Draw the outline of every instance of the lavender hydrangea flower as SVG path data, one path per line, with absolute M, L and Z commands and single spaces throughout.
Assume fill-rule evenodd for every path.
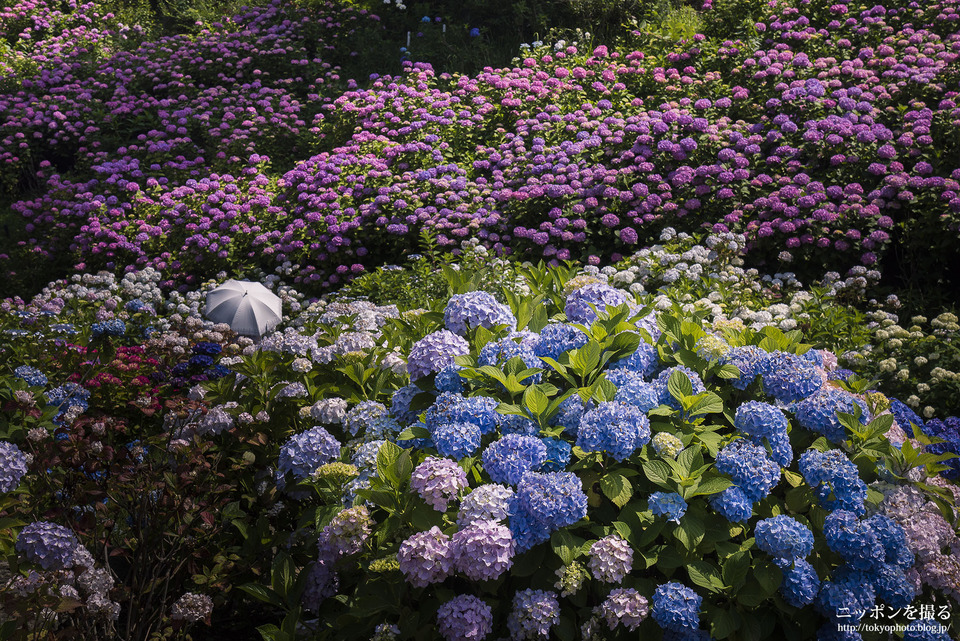
M 339 588 L 339 577 L 329 562 L 319 560 L 310 565 L 307 582 L 300 601 L 308 612 L 319 613 L 323 602 L 336 594 Z
M 29 524 L 20 531 L 15 544 L 15 549 L 27 560 L 40 566 L 46 570 L 61 570 L 69 568 L 73 565 L 75 553 L 79 545 L 79 541 L 71 530 L 62 526 L 45 521 L 38 521 Z
M 675 582 L 670 582 L 657 587 L 653 596 L 652 613 L 653 618 L 663 629 L 681 632 L 690 632 L 699 629 L 699 613 L 702 602 L 702 597 L 685 585 Z
M 649 613 L 649 605 L 647 599 L 633 588 L 618 588 L 611 591 L 607 597 L 598 608 L 598 612 L 612 632 L 621 624 L 630 632 L 636 631 L 642 621 L 646 619 Z
M 615 461 L 622 461 L 628 457 L 638 448 L 649 442 L 650 436 L 649 420 L 638 407 L 617 401 L 601 402 L 598 407 L 585 413 L 581 419 L 577 435 L 577 445 L 587 452 L 599 451 L 608 453 Z
M 447 330 L 440 330 L 428 335 L 415 343 L 411 349 L 408 361 L 408 370 L 411 381 L 415 381 L 430 374 L 436 373 L 444 368 L 454 364 L 454 357 L 469 354 L 470 346 L 463 338 Z
M 21 480 L 26 474 L 28 470 L 27 461 L 27 455 L 15 444 L 4 441 L 0 441 L 0 493 L 5 493 L 10 492 L 17 488 Z
M 567 296 L 564 311 L 569 321 L 573 322 L 589 324 L 596 320 L 598 314 L 591 308 L 591 304 L 599 311 L 605 311 L 606 306 L 619 306 L 631 300 L 627 293 L 602 283 L 594 283 L 580 288 L 572 292 Z
M 353 436 L 357 436 L 362 433 L 362 437 L 366 440 L 376 440 L 395 435 L 400 429 L 399 424 L 391 417 L 389 412 L 383 404 L 373 401 L 363 401 L 348 411 L 343 422 L 344 428 Z
M 512 567 L 515 546 L 510 529 L 494 520 L 479 520 L 472 523 L 466 528 L 459 531 L 452 536 L 451 543 L 455 556 L 456 569 L 472 580 L 482 581 L 496 579 Z
M 575 474 L 566 472 L 554 472 L 548 473 L 528 472 L 521 480 L 518 487 L 518 501 L 524 512 L 537 522 L 551 530 L 554 530 L 572 525 L 587 515 L 587 496 L 583 491 L 581 481 Z
M 311 418 L 322 423 L 335 425 L 341 424 L 347 415 L 348 407 L 348 403 L 345 399 L 337 397 L 323 398 L 310 407 L 309 411 Z
M 510 511 L 510 506 L 515 494 L 512 488 L 496 484 L 486 484 L 478 487 L 465 496 L 461 501 L 457 519 L 458 526 L 462 529 L 477 521 L 486 520 L 504 521 L 508 518 Z
M 758 548 L 774 557 L 788 559 L 805 558 L 813 551 L 814 541 L 812 532 L 805 526 L 792 517 L 785 515 L 779 515 L 759 521 L 755 527 L 755 539 Z
M 603 538 L 592 544 L 590 550 L 590 557 L 587 566 L 594 578 L 601 581 L 617 584 L 621 583 L 623 579 L 632 569 L 633 551 L 629 543 L 618 535 L 614 534 Z
M 289 473 L 298 479 L 306 479 L 318 466 L 334 461 L 340 457 L 341 444 L 325 428 L 318 426 L 291 437 L 280 449 L 278 463 L 278 477 L 282 479 L 285 474 Z
M 428 505 L 441 512 L 446 511 L 448 503 L 456 498 L 460 491 L 468 486 L 466 475 L 462 468 L 453 461 L 445 458 L 428 457 L 415 468 L 411 477 L 410 485 Z
M 653 492 L 648 499 L 649 507 L 654 516 L 666 516 L 668 521 L 679 523 L 680 519 L 685 513 L 688 506 L 685 500 L 677 492 Z
M 509 434 L 490 444 L 483 452 L 482 458 L 484 469 L 494 482 L 510 485 L 516 485 L 525 473 L 540 467 L 547 459 L 547 447 L 540 439 L 530 436 Z
M 556 594 L 550 591 L 527 589 L 516 592 L 513 601 L 513 607 L 507 621 L 507 625 L 512 641 L 518 641 L 544 639 L 548 637 L 551 628 L 559 623 L 560 609 Z
M 450 538 L 436 526 L 427 531 L 416 533 L 401 543 L 397 556 L 401 571 L 408 582 L 415 587 L 425 587 L 430 584 L 441 582 L 453 573 L 455 559 L 454 550 Z
M 490 329 L 497 325 L 506 325 L 511 332 L 516 329 L 516 319 L 509 307 L 498 302 L 491 294 L 481 291 L 475 291 L 456 295 L 450 298 L 444 311 L 444 324 L 447 329 L 460 336 L 465 336 L 469 330 L 483 327 Z
M 493 631 L 493 616 L 491 607 L 477 597 L 470 595 L 460 595 L 446 602 L 439 607 L 437 613 L 437 621 L 440 633 L 446 641 L 470 641 L 483 639 Z
M 374 523 L 366 506 L 360 505 L 341 510 L 321 531 L 318 538 L 319 557 L 333 560 L 358 553 L 369 538 Z

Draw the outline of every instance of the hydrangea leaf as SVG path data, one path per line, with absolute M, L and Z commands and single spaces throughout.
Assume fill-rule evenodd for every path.
M 691 581 L 695 584 L 708 590 L 715 593 L 719 592 L 725 587 L 724 583 L 721 579 L 719 570 L 710 562 L 701 559 L 690 562 L 686 566 L 687 571 Z
M 604 494 L 619 508 L 623 508 L 633 495 L 633 487 L 629 480 L 621 473 L 617 471 L 612 471 L 600 479 L 600 487 Z

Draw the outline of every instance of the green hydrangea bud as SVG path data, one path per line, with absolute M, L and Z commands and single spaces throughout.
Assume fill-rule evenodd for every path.
M 340 485 L 344 484 L 358 476 L 358 471 L 356 466 L 341 462 L 332 462 L 320 466 L 315 471 L 313 475 L 316 480 L 329 480 Z
M 584 566 L 577 561 L 573 561 L 571 564 L 563 566 L 555 572 L 559 579 L 555 584 L 555 588 L 561 591 L 561 596 L 575 595 L 589 575 Z
M 674 458 L 683 450 L 684 446 L 682 441 L 674 435 L 666 432 L 658 432 L 653 437 L 651 443 L 658 456 Z
M 369 566 L 369 571 L 376 573 L 387 573 L 400 570 L 399 562 L 395 556 L 390 556 L 377 559 L 371 562 Z
M 700 339 L 696 345 L 697 355 L 706 360 L 711 361 L 719 359 L 722 355 L 726 354 L 731 348 L 727 342 L 716 336 L 709 334 Z

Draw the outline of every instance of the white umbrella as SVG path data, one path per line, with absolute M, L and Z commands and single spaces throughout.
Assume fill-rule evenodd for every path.
M 204 315 L 213 322 L 229 324 L 232 330 L 239 334 L 258 338 L 275 327 L 282 319 L 282 300 L 261 283 L 246 281 L 239 281 L 231 279 L 207 294 Z

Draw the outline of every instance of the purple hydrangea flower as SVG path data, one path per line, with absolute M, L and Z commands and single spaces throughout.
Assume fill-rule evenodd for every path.
M 451 544 L 451 539 L 436 526 L 429 530 L 412 535 L 401 544 L 397 556 L 401 571 L 409 583 L 416 587 L 424 587 L 432 583 L 441 582 L 453 573 L 455 559 L 454 550 Z
M 469 354 L 470 346 L 463 338 L 447 330 L 440 330 L 426 336 L 415 343 L 411 349 L 408 361 L 408 371 L 411 381 L 415 381 L 427 375 L 439 372 L 444 368 L 454 364 L 454 357 Z
M 5 493 L 10 492 L 17 488 L 21 480 L 28 470 L 27 461 L 27 455 L 15 444 L 4 441 L 0 443 L 0 493 Z
M 429 505 L 438 511 L 445 512 L 450 501 L 455 500 L 460 491 L 468 485 L 466 475 L 462 468 L 453 461 L 445 458 L 428 457 L 415 468 L 411 476 L 410 486 Z
M 494 520 L 479 520 L 472 523 L 452 536 L 451 542 L 454 552 L 456 569 L 472 580 L 492 580 L 498 578 L 512 566 L 515 546 L 510 529 Z
M 573 322 L 589 324 L 596 320 L 597 316 L 591 305 L 595 306 L 598 311 L 605 311 L 606 306 L 618 306 L 631 301 L 630 295 L 623 291 L 602 283 L 594 283 L 580 288 L 570 293 L 566 300 L 564 311 L 569 321 Z
M 484 451 L 482 457 L 484 469 L 494 482 L 512 485 L 518 484 L 524 474 L 541 466 L 547 459 L 547 449 L 545 444 L 537 437 L 509 434 L 490 444 Z
M 507 621 L 507 625 L 512 641 L 547 639 L 551 628 L 559 623 L 560 609 L 557 595 L 551 591 L 526 589 L 516 592 L 513 601 L 513 607 Z
M 611 631 L 615 630 L 619 625 L 623 625 L 628 631 L 632 632 L 636 630 L 642 621 L 646 619 L 649 613 L 649 605 L 647 599 L 633 588 L 617 588 L 612 590 L 598 608 L 600 616 L 604 619 Z
M 633 551 L 629 543 L 618 535 L 614 534 L 603 538 L 593 543 L 590 549 L 590 557 L 587 566 L 594 578 L 601 581 L 617 584 L 621 583 L 623 579 L 632 569 Z
M 437 613 L 437 621 L 440 633 L 446 641 L 470 641 L 483 639 L 493 631 L 493 616 L 491 607 L 477 597 L 470 595 L 460 595 L 446 602 L 439 607 Z
M 469 293 L 455 295 L 450 298 L 444 312 L 444 324 L 447 329 L 460 336 L 465 336 L 470 329 L 475 329 L 480 326 L 490 329 L 497 325 L 507 325 L 510 331 L 515 330 L 517 321 L 509 307 L 498 302 L 491 294 L 481 291 L 474 291 Z
M 45 521 L 37 521 L 25 526 L 18 535 L 15 546 L 16 551 L 29 561 L 38 565 L 47 570 L 64 570 L 72 566 L 79 542 L 73 532 L 65 527 Z
M 282 478 L 288 472 L 298 479 L 306 479 L 320 466 L 338 459 L 340 455 L 341 445 L 325 428 L 318 426 L 293 436 L 280 448 L 278 463 L 278 477 Z

